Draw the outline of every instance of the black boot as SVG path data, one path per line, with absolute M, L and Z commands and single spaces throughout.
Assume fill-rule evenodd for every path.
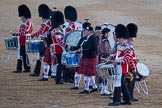
M 123 95 L 123 100 L 125 101 L 120 104 L 125 105 L 131 105 L 132 101 L 132 98 L 130 92 L 128 88 L 128 81 L 123 79 L 125 78 L 123 77 L 125 77 L 123 74 L 121 84 L 122 85 L 121 88 Z
M 19 59 L 17 61 L 17 66 L 15 71 L 12 72 L 14 73 L 21 73 L 22 71 L 22 61 L 23 60 Z
M 34 72 L 29 75 L 31 76 L 39 76 L 40 75 L 41 65 L 41 61 L 39 60 L 37 60 L 35 68 L 34 67 Z
M 121 99 L 121 87 L 115 87 L 114 89 L 113 102 L 108 104 L 108 106 L 116 106 L 120 105 Z
M 48 76 L 51 76 L 52 73 L 51 68 L 51 64 L 50 66 L 50 70 L 49 68 Z
M 30 72 L 31 70 L 30 69 L 30 65 L 27 53 L 26 52 L 23 56 L 23 60 L 24 68 L 25 70 L 22 72 Z
M 134 98 L 133 93 L 134 95 L 133 91 L 134 93 L 135 81 L 135 73 L 133 73 L 134 79 L 133 80 L 128 82 L 128 87 L 132 100 L 132 102 L 135 102 L 139 100 L 136 98 Z
M 56 80 L 56 84 L 63 84 L 63 81 L 61 79 L 62 69 L 62 65 L 58 65 L 57 67 Z
M 38 79 L 38 81 L 48 81 L 48 78 L 47 78 L 41 77 L 43 78 Z

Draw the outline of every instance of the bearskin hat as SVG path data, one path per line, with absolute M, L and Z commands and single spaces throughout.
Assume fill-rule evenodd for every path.
M 56 28 L 60 25 L 64 24 L 64 16 L 62 12 L 60 11 L 55 11 L 53 15 L 52 13 L 51 23 L 53 28 Z
M 75 8 L 71 6 L 66 6 L 64 10 L 65 19 L 68 20 L 72 21 L 76 21 L 77 19 L 77 12 Z
M 109 28 L 105 28 L 102 30 L 102 34 L 105 35 L 105 33 L 111 32 L 110 31 L 110 29 Z
M 126 27 L 127 27 L 130 37 L 137 37 L 138 27 L 137 25 L 133 23 L 129 23 Z
M 18 9 L 19 17 L 24 16 L 26 18 L 31 18 L 31 13 L 28 7 L 24 4 L 20 5 L 19 5 Z
M 129 34 L 127 28 L 122 24 L 118 24 L 115 29 L 115 34 L 117 38 L 123 38 L 128 39 L 129 38 Z
M 44 19 L 49 19 L 50 17 L 50 11 L 49 7 L 45 4 L 40 4 L 42 5 L 39 5 L 38 9 L 39 17 L 46 18 Z

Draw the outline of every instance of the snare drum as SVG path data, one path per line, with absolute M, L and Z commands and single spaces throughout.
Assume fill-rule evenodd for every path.
M 29 53 L 37 53 L 41 52 L 44 48 L 43 44 L 44 44 L 43 40 L 26 40 L 26 51 Z
M 62 56 L 61 60 L 62 64 L 66 65 L 67 68 L 74 67 L 78 67 L 80 62 L 80 55 L 74 54 L 75 53 L 64 52 L 62 55 Z
M 114 78 L 114 72 L 115 74 L 114 66 L 115 65 L 111 64 L 102 63 L 96 66 L 98 67 L 95 69 L 97 69 L 97 73 L 99 77 L 101 77 L 105 79 Z
M 14 50 L 18 48 L 18 38 L 16 37 L 10 37 L 8 38 L 7 38 L 3 41 L 5 41 L 6 50 Z
M 150 72 L 148 66 L 143 63 L 139 63 L 139 61 L 137 64 L 137 68 L 139 75 L 140 78 L 139 79 L 140 81 L 144 79 L 149 76 Z

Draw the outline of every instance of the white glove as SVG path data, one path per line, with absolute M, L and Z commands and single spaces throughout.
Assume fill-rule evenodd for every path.
M 32 35 L 30 34 L 26 34 L 26 37 L 30 37 Z

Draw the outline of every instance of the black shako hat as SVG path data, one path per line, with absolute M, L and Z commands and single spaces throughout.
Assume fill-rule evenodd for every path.
M 102 30 L 101 26 L 96 26 L 95 29 L 95 31 L 100 30 Z
M 84 22 L 82 28 L 83 26 L 83 30 L 88 30 L 93 31 L 93 27 L 92 27 L 90 22 Z
M 111 32 L 110 31 L 110 29 L 109 28 L 105 28 L 102 30 L 102 34 L 105 35 L 105 33 Z

